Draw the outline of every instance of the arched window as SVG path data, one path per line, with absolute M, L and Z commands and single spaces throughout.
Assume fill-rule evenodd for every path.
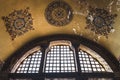
M 118 69 L 119 72 L 119 66 L 111 62 L 110 64 L 109 60 L 110 60 L 108 56 L 101 56 L 110 53 L 106 51 L 104 51 L 106 50 L 98 45 L 99 44 L 94 43 L 93 42 L 91 46 L 91 41 L 88 40 L 83 38 L 77 38 L 79 36 L 75 37 L 57 37 L 51 37 L 51 40 L 48 36 L 49 41 L 45 38 L 42 40 L 35 41 L 36 45 L 32 46 L 29 48 L 20 52 L 22 54 L 15 53 L 19 55 L 17 59 L 14 58 L 13 61 L 16 61 L 12 63 L 11 62 L 12 66 L 11 65 L 7 67 L 10 71 L 9 78 L 9 80 L 115 80 L 115 73 Z M 35 42 L 31 42 L 33 43 L 26 46 L 34 45 L 32 44 Z M 109 55 L 114 61 L 115 61 L 115 59 Z M 83 41 L 87 40 L 87 43 Z M 3 66 L 6 67 L 6 65 Z M 8 59 L 9 60 L 12 58 Z
M 75 53 L 75 49 L 72 47 L 71 42 L 67 41 L 53 41 L 55 42 L 51 42 L 49 47 L 46 51 L 45 63 L 44 72 L 47 73 L 60 73 L 73 72 L 77 72 L 77 69 L 76 64 L 77 66 L 76 62 Z
M 26 53 L 18 62 L 14 67 L 11 72 L 14 73 L 39 73 L 39 70 L 41 61 L 42 53 L 39 47 L 36 47 Z
M 78 53 L 80 62 L 81 70 L 83 73 L 87 73 L 98 72 L 114 72 L 112 70 L 105 60 L 99 55 L 95 52 L 89 48 L 83 45 L 81 45 Z

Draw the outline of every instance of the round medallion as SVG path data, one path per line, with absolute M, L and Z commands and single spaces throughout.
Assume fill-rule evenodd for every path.
M 25 21 L 23 20 L 25 19 L 19 18 L 14 21 L 14 25 L 16 29 L 20 29 L 24 27 L 25 25 Z
M 84 28 L 89 29 L 92 31 L 96 34 L 106 36 L 104 37 L 108 38 L 108 34 L 114 29 L 113 26 L 113 25 L 115 21 L 114 22 L 115 18 L 116 16 L 117 18 L 117 14 L 112 14 L 107 10 L 99 8 L 94 8 L 90 7 L 89 10 L 89 12 L 86 18 L 86 20 L 87 26 Z
M 55 26 L 63 26 L 68 24 L 72 19 L 73 18 L 72 9 L 66 2 L 59 0 L 58 1 L 54 1 L 47 6 L 49 7 L 47 7 L 45 12 L 45 16 L 48 22 L 49 23 Z
M 104 26 L 105 22 L 103 18 L 98 16 L 94 18 L 93 23 L 96 27 L 100 28 Z

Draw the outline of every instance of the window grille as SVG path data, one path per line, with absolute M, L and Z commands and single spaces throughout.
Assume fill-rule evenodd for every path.
M 47 52 L 45 64 L 45 73 L 57 73 L 72 72 L 76 72 L 77 71 L 76 66 L 75 55 L 74 50 L 70 49 L 70 46 L 64 45 L 59 45 L 55 46 L 52 46 L 48 52 Z
M 90 78 L 87 80 L 114 80 L 111 78 Z
M 53 78 L 49 79 L 47 78 L 44 80 L 76 80 L 73 78 Z
M 77 80 L 81 79 L 80 80 L 84 79 L 85 80 L 114 80 L 107 74 L 112 74 L 113 72 L 112 70 L 105 60 L 99 55 L 92 50 L 81 44 L 76 50 L 70 41 L 59 40 L 61 41 L 53 41 L 47 46 L 49 47 L 43 48 L 46 50 L 43 50 L 44 52 L 41 51 L 42 47 L 39 46 L 30 50 L 24 54 L 22 58 L 20 58 L 13 68 L 11 72 L 12 73 L 17 73 L 17 74 L 21 73 L 25 75 L 27 73 L 31 73 L 29 74 L 30 77 L 21 79 L 22 78 L 10 78 L 10 80 L 32 80 L 36 79 L 35 76 L 35 74 L 33 73 L 38 73 L 37 76 L 38 79 L 40 75 L 41 76 L 43 80 Z M 102 73 L 108 73 L 104 75 L 108 76 L 107 77 L 107 78 L 102 77 L 98 78 L 100 77 L 98 75 L 102 76 Z M 32 75 L 34 75 L 34 77 L 32 77 L 30 75 Z M 93 75 L 89 77 L 88 75 L 92 75 L 91 74 Z M 78 79 L 78 76 L 80 76 L 79 79 Z M 60 76 L 56 76 L 59 75 L 60 73 Z M 97 76 L 94 75 L 98 74 L 97 75 Z M 42 73 L 41 71 L 42 69 Z M 67 75 L 68 74 L 70 75 Z
M 84 51 L 81 50 L 78 52 L 79 56 L 80 63 L 81 69 L 81 71 L 86 73 L 95 72 L 105 72 L 106 71 L 103 66 L 98 62 L 100 61 L 96 61 L 98 60 L 94 58 L 90 55 Z
M 40 50 L 30 55 L 21 63 L 16 71 L 16 73 L 39 73 L 40 64 L 41 62 L 42 52 Z

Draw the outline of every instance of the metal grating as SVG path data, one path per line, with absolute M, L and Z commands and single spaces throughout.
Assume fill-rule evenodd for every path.
M 34 53 L 33 54 L 28 56 L 19 66 L 16 72 L 17 73 L 39 73 L 40 64 L 41 62 L 42 52 L 40 51 L 38 51 Z
M 12 80 L 33 80 L 31 79 L 9 79 Z
M 70 46 L 65 46 L 59 45 L 61 46 L 52 46 L 49 51 L 48 51 L 46 56 L 45 67 L 44 72 L 47 73 L 58 73 L 71 72 L 75 72 L 78 70 L 76 68 L 75 55 L 74 51 L 71 49 L 70 50 Z
M 111 78 L 90 78 L 87 80 L 114 80 Z
M 90 55 L 87 53 L 81 50 L 78 52 L 79 56 L 80 63 L 81 69 L 81 71 L 85 73 L 98 72 L 104 72 L 105 70 L 103 66 L 95 59 Z
M 44 80 L 77 80 L 74 78 L 47 78 Z

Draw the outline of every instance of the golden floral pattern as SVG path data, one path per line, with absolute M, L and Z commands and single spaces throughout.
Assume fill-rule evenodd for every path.
M 105 36 L 107 38 L 108 38 L 108 34 L 114 30 L 113 26 L 115 17 L 117 17 L 117 14 L 112 14 L 106 10 L 104 9 L 96 8 L 92 8 L 90 7 L 89 13 L 87 17 L 86 16 L 86 20 L 87 26 L 84 28 L 89 29 L 97 34 Z
M 34 30 L 33 25 L 33 20 L 31 14 L 30 12 L 29 14 L 29 7 L 25 8 L 27 9 L 21 10 L 23 9 L 19 10 L 15 10 L 7 16 L 3 16 L 2 19 L 4 20 L 7 31 L 10 35 L 13 41 L 17 36 L 18 36 L 22 35 L 30 30 Z

